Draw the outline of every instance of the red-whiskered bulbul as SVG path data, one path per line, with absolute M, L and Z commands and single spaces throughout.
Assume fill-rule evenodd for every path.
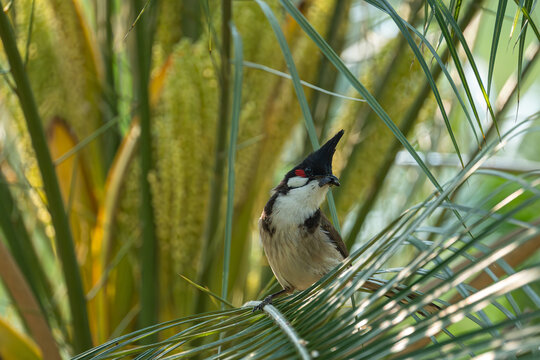
M 282 294 L 306 289 L 340 263 L 349 253 L 339 234 L 319 208 L 331 186 L 340 186 L 339 180 L 332 172 L 332 159 L 338 142 L 345 131 L 341 130 L 316 151 L 307 156 L 302 162 L 287 173 L 279 184 L 266 204 L 259 220 L 259 228 L 262 244 L 272 271 L 284 289 L 265 298 L 255 309 L 261 309 L 266 305 L 271 303 L 273 298 Z
M 259 228 L 262 244 L 272 271 L 283 289 L 268 296 L 253 309 L 260 310 L 266 305 L 271 303 L 274 298 L 283 294 L 306 289 L 343 261 L 349 255 L 346 246 L 338 232 L 319 208 L 330 187 L 340 185 L 338 178 L 332 173 L 332 160 L 338 143 L 345 131 L 341 130 L 316 151 L 307 156 L 301 163 L 286 173 L 282 181 L 274 188 L 271 196 L 264 208 L 259 221 Z M 361 285 L 364 289 L 374 292 L 386 283 L 384 279 L 370 278 Z M 402 287 L 399 283 L 383 295 L 387 297 L 394 297 Z M 404 303 L 409 302 L 420 294 L 413 292 L 400 301 Z M 440 309 L 437 305 L 430 303 L 425 308 L 429 313 Z M 427 312 L 419 310 L 423 315 Z

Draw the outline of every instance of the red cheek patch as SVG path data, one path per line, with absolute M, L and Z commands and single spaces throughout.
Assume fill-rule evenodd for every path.
M 304 177 L 306 177 L 305 171 L 301 169 L 297 169 L 296 171 L 295 169 L 295 175 L 302 177 L 306 178 Z

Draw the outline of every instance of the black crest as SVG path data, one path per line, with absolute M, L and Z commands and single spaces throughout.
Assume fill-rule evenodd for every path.
M 317 150 L 308 155 L 305 159 L 290 172 L 287 176 L 293 176 L 295 169 L 311 170 L 312 175 L 332 175 L 332 160 L 338 143 L 345 131 L 341 130 Z

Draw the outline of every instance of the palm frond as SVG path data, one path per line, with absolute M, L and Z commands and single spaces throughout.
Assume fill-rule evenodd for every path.
M 208 358 L 276 358 L 305 356 L 304 348 L 310 356 L 365 359 L 396 358 L 456 358 L 498 352 L 509 355 L 534 354 L 533 344 L 540 336 L 539 326 L 540 312 L 523 306 L 529 301 L 536 310 L 540 305 L 537 287 L 540 280 L 540 264 L 533 262 L 518 268 L 512 267 L 506 260 L 520 247 L 540 239 L 539 219 L 523 220 L 518 218 L 525 211 L 540 204 L 540 180 L 538 172 L 516 176 L 502 172 L 478 170 L 482 163 L 513 139 L 526 131 L 536 131 L 527 121 L 515 127 L 498 141 L 488 145 L 456 175 L 442 186 L 443 192 L 435 192 L 424 201 L 406 211 L 376 236 L 362 244 L 345 262 L 307 290 L 288 297 L 276 303 L 278 326 L 266 313 L 253 312 L 250 302 L 240 308 L 197 315 L 161 324 L 121 337 L 80 355 L 74 359 L 106 359 L 137 355 L 141 359 L 173 359 L 197 356 Z M 473 176 L 500 178 L 504 184 L 472 203 L 468 198 L 460 204 L 448 202 L 447 197 Z M 449 217 L 441 227 L 431 227 L 432 220 L 443 207 L 459 211 L 466 228 L 454 217 Z M 150 345 L 141 345 L 140 341 L 147 336 L 174 328 L 175 335 Z M 396 254 L 404 254 L 405 247 L 415 254 L 398 268 L 387 266 Z M 365 284 L 371 279 L 379 279 L 381 288 L 365 294 Z M 438 304 L 439 311 L 421 311 L 431 304 Z M 488 275 L 489 281 L 477 281 L 477 276 Z M 426 339 L 430 339 L 431 345 L 417 348 Z M 351 306 L 349 300 L 354 294 L 357 305 Z M 382 296 L 391 290 L 395 296 L 389 298 Z M 200 338 L 206 341 L 202 344 L 193 342 Z M 519 340 L 526 335 L 526 341 Z

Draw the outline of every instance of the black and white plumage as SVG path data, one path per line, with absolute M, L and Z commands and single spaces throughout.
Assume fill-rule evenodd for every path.
M 339 186 L 339 182 L 332 172 L 332 159 L 338 143 L 343 134 L 342 129 L 318 150 L 312 153 L 286 174 L 281 182 L 273 191 L 272 195 L 265 206 L 259 221 L 259 227 L 262 245 L 272 270 L 283 290 L 266 298 L 257 308 L 261 309 L 275 297 L 281 294 L 306 289 L 340 263 L 348 254 L 346 247 L 337 231 L 319 208 L 325 197 L 330 186 Z
M 271 303 L 273 298 L 282 294 L 306 289 L 338 265 L 349 255 L 346 247 L 339 234 L 319 208 L 325 197 L 330 186 L 339 186 L 339 180 L 332 174 L 332 160 L 336 147 L 344 132 L 341 130 L 318 150 L 312 153 L 286 174 L 266 204 L 259 220 L 259 230 L 263 247 L 273 272 L 284 289 L 265 298 L 254 310 L 261 309 L 266 305 Z M 374 292 L 386 284 L 385 279 L 369 278 L 363 283 L 362 288 Z M 441 310 L 436 304 L 430 303 L 417 312 L 423 315 Z M 394 297 L 403 287 L 399 284 L 382 294 L 390 298 Z M 418 292 L 412 292 L 399 301 L 406 304 L 422 294 Z

